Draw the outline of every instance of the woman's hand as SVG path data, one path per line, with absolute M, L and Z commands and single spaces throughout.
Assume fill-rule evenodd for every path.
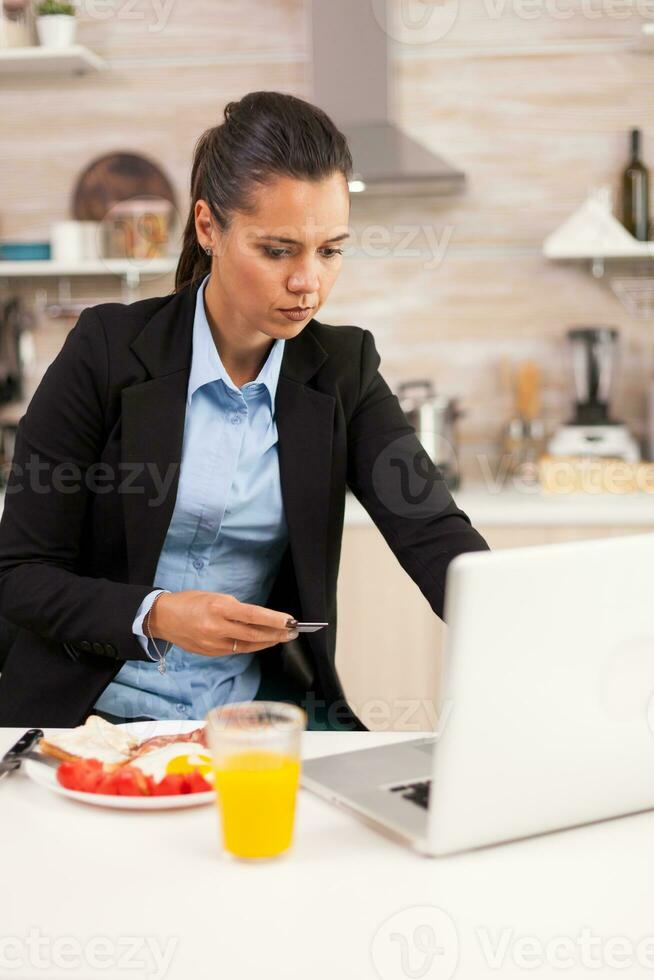
M 256 605 L 241 602 L 231 595 L 197 590 L 187 590 L 182 592 L 163 593 L 156 600 L 149 614 L 148 626 L 151 635 L 173 643 L 188 651 L 211 657 L 232 654 L 234 640 L 238 640 L 236 653 L 251 653 L 297 637 L 298 631 L 286 629 L 285 624 L 292 616 Z

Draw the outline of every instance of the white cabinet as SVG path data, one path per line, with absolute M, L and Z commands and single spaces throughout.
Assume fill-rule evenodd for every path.
M 435 614 L 413 581 L 404 571 L 375 525 L 359 521 L 345 526 L 338 589 L 338 627 L 336 663 L 348 699 L 363 722 L 372 730 L 426 731 L 435 728 L 435 697 L 438 687 L 443 639 L 447 628 Z M 493 550 L 503 548 L 640 533 L 654 532 L 654 519 L 651 524 L 567 526 L 475 525 Z

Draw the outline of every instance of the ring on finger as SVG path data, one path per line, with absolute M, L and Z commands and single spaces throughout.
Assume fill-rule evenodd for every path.
M 232 648 L 232 652 L 234 653 L 238 652 L 236 650 L 237 639 L 234 639 Z

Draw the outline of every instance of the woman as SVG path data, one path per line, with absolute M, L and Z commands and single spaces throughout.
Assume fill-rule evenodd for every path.
M 0 614 L 19 629 L 0 680 L 0 725 L 75 726 L 94 711 L 114 721 L 148 718 L 202 718 L 214 704 L 268 697 L 300 702 L 309 714 L 309 727 L 365 728 L 346 703 L 335 667 L 336 591 L 346 485 L 361 499 L 401 563 L 441 617 L 447 564 L 458 553 L 488 548 L 450 495 L 382 377 L 372 334 L 357 326 L 331 326 L 314 319 L 338 277 L 349 218 L 348 178 L 353 164 L 345 139 L 322 111 L 302 100 L 275 92 L 256 92 L 226 106 L 224 123 L 205 132 L 196 145 L 191 178 L 191 205 L 173 294 L 129 304 L 107 303 L 86 309 L 44 376 L 20 422 L 0 530 Z M 328 628 L 298 638 L 289 620 L 328 622 Z

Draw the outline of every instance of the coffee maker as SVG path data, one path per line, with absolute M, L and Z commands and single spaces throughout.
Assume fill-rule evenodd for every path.
M 631 463 L 639 462 L 641 453 L 638 444 L 624 423 L 610 417 L 610 402 L 616 371 L 617 349 L 619 331 L 611 326 L 575 327 L 567 332 L 571 358 L 575 401 L 574 414 L 571 420 L 557 430 L 548 445 L 548 453 L 555 456 L 586 456 L 622 459 Z

